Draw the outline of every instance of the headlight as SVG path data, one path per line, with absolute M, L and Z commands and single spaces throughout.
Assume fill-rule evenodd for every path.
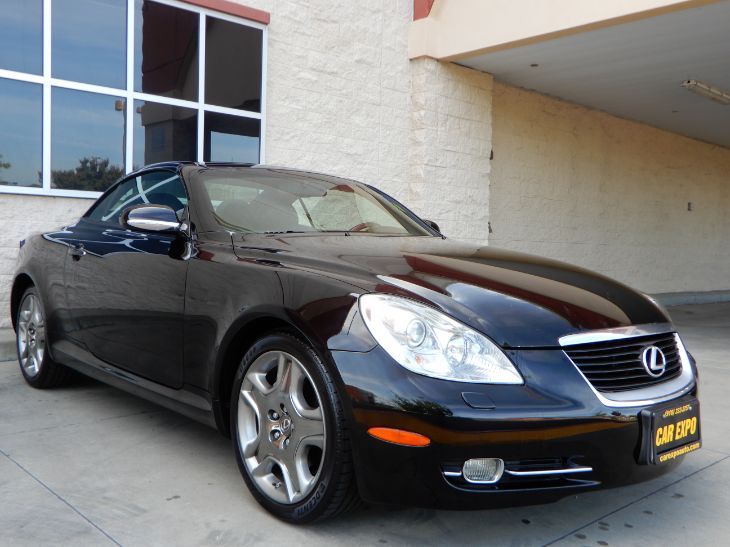
M 376 341 L 402 366 L 413 372 L 436 378 L 464 382 L 498 384 L 523 384 L 522 377 L 498 346 L 481 334 L 434 309 L 414 301 L 400 297 L 381 294 L 368 294 L 359 297 L 360 310 L 366 324 Z

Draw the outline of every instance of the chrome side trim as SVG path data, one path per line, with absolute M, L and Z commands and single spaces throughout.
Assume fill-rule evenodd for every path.
M 157 232 L 161 231 L 182 230 L 182 225 L 178 222 L 166 221 L 162 220 L 141 218 L 135 218 L 131 217 L 127 221 L 128 225 L 134 228 Z
M 465 481 L 471 484 L 495 484 L 501 480 L 502 476 L 501 474 L 499 477 L 493 480 L 488 481 L 478 480 L 472 480 L 464 476 L 465 477 L 463 477 Z
M 687 352 L 678 334 L 671 332 L 671 326 L 669 332 L 663 331 L 668 334 L 673 334 L 678 348 L 682 371 L 679 376 L 669 381 L 640 389 L 620 392 L 604 393 L 598 392 L 591 383 L 565 352 L 566 356 L 574 366 L 596 396 L 605 406 L 619 408 L 649 406 L 677 398 L 689 392 L 695 385 L 695 379 Z M 644 334 L 632 335 L 639 336 Z
M 566 468 L 530 471 L 515 471 L 507 469 L 504 469 L 504 473 L 514 476 L 544 476 L 570 474 L 592 472 L 594 468 L 585 466 L 584 466 Z M 459 471 L 443 471 L 443 476 L 454 477 L 461 477 L 464 475 Z M 464 478 L 468 482 L 476 484 L 495 484 L 499 479 L 495 481 L 474 481 Z
M 674 330 L 673 326 L 669 323 L 651 323 L 653 324 L 631 325 L 633 326 L 595 330 L 563 336 L 558 339 L 560 346 L 568 346 L 607 341 L 657 334 L 670 333 Z
M 580 473 L 588 472 L 592 472 L 594 468 L 585 466 L 583 467 L 575 467 L 560 469 L 541 470 L 531 471 L 514 471 L 506 469 L 504 473 L 514 476 L 541 476 L 556 475 Z
M 144 204 L 131 207 L 124 212 L 122 216 L 123 224 L 130 227 L 142 230 L 157 232 L 174 231 L 181 231 L 183 224 L 178 220 L 174 211 L 170 207 L 159 205 Z

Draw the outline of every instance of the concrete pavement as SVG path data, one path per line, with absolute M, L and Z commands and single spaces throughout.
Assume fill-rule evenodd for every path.
M 17 358 L 15 336 L 15 332 L 10 328 L 2 328 L 0 331 L 0 362 L 5 361 L 12 360 Z
M 676 307 L 670 310 L 688 347 L 701 365 L 703 449 L 689 456 L 677 471 L 653 481 L 619 489 L 586 493 L 549 505 L 475 512 L 452 512 L 372 507 L 320 525 L 295 527 L 279 522 L 257 506 L 240 479 L 229 442 L 214 431 L 161 408 L 91 380 L 82 380 L 72 387 L 49 391 L 36 391 L 25 385 L 14 361 L 0 364 L 0 545 L 358 545 L 657 545 L 716 542 L 730 537 L 730 404 L 730 303 Z

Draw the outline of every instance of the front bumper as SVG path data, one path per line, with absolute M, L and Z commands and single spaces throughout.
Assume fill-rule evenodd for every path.
M 412 373 L 396 364 L 379 346 L 366 353 L 337 351 L 331 352 L 347 397 L 344 403 L 350 420 L 354 462 L 361 496 L 368 502 L 426 507 L 472 509 L 548 502 L 590 488 L 615 486 L 648 479 L 672 470 L 682 459 L 661 465 L 639 465 L 638 459 L 642 438 L 639 414 L 646 406 L 617 408 L 604 405 L 561 350 L 525 350 L 507 352 L 525 378 L 525 386 L 467 384 L 433 379 Z M 470 484 L 457 474 L 464 461 L 472 458 L 502 458 L 508 472 L 494 485 Z M 419 433 L 432 439 L 428 447 L 406 447 L 378 440 L 366 432 L 371 427 L 390 427 Z M 547 474 L 520 473 L 554 469 L 574 469 L 590 467 L 590 472 Z M 678 400 L 696 397 L 696 387 Z

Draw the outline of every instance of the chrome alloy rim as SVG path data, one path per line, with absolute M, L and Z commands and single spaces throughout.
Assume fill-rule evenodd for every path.
M 298 503 L 312 491 L 321 473 L 326 437 L 326 429 L 320 396 L 311 377 L 300 361 L 290 354 L 280 351 L 270 351 L 259 356 L 250 366 L 243 380 L 239 395 L 238 410 L 238 440 L 246 469 L 261 492 L 274 501 L 284 504 Z
M 39 374 L 45 351 L 45 325 L 43 315 L 38 297 L 32 294 L 28 294 L 21 304 L 17 328 L 17 341 L 20 364 L 28 377 L 33 377 Z

